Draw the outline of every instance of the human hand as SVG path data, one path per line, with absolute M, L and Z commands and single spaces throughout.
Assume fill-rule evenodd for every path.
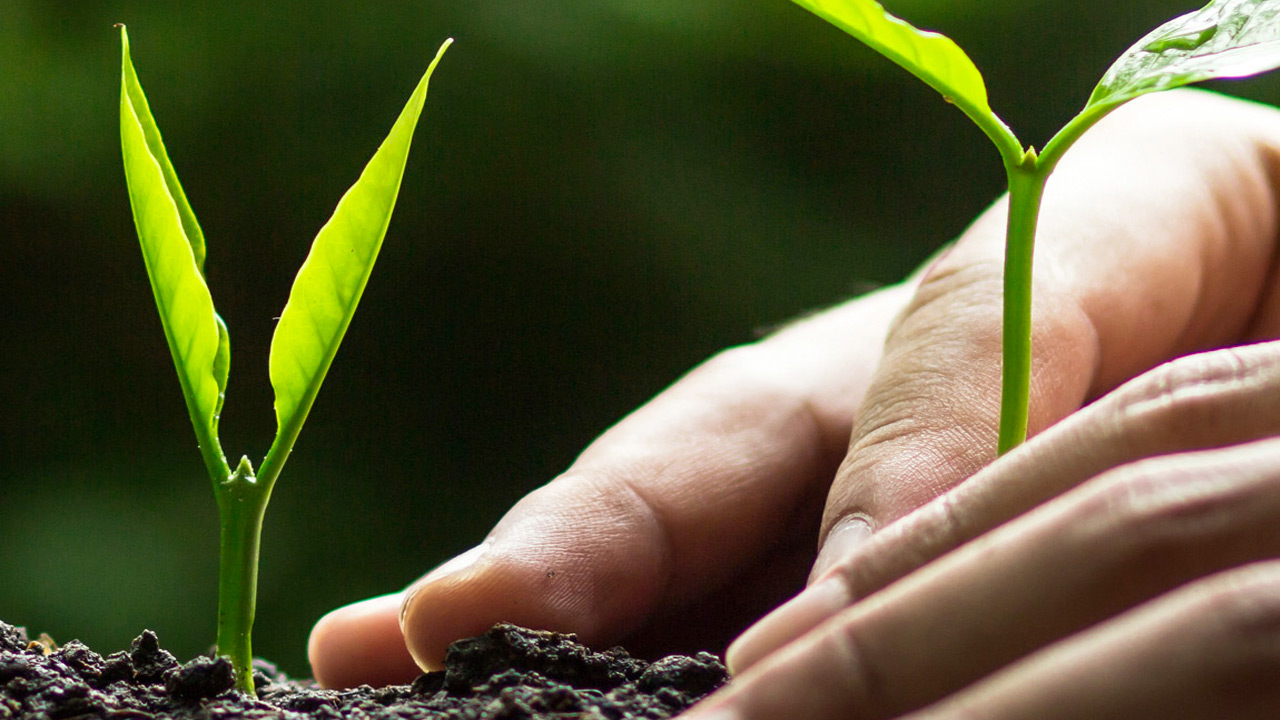
M 1124 381 L 1166 360 L 1196 351 L 1280 336 L 1280 286 L 1274 276 L 1280 136 L 1280 114 L 1273 109 L 1199 92 L 1180 92 L 1146 98 L 1117 112 L 1069 154 L 1049 184 L 1038 237 L 1031 417 L 1032 435 Z M 881 528 L 968 477 L 994 459 L 989 439 L 999 416 L 1001 209 L 999 205 L 976 222 L 950 254 L 935 263 L 888 339 L 885 356 L 858 416 L 849 452 L 833 484 L 822 524 L 823 543 L 809 581 L 814 582 L 849 564 L 872 527 Z M 729 662 L 739 671 L 816 624 L 845 602 L 831 592 L 834 583 L 808 594 L 752 629 L 729 650 Z M 1242 433 L 1203 441 L 1179 432 L 1150 453 L 1202 448 L 1255 437 Z M 1123 449 L 1098 446 L 1090 451 L 1104 459 Z M 1095 471 L 1140 457 L 1118 455 Z
M 314 628 L 309 649 L 315 677 L 329 687 L 408 682 L 420 671 L 406 647 L 406 638 L 423 667 L 438 668 L 450 641 L 482 633 L 498 620 L 574 633 L 590 645 L 605 646 L 625 641 L 629 649 L 657 653 L 725 646 L 730 638 L 801 587 L 813 558 L 814 535 L 827 489 L 847 446 L 852 416 L 878 358 L 889 323 L 910 296 L 908 285 L 877 292 L 794 324 L 757 343 L 726 351 L 699 367 L 596 440 L 562 476 L 517 503 L 478 548 L 437 568 L 408 591 L 359 602 L 329 614 Z M 401 635 L 401 604 L 406 636 Z
M 851 453 L 832 492 L 823 529 L 854 511 L 880 527 L 955 484 L 992 459 L 997 393 L 1001 216 L 999 206 L 974 225 L 949 255 L 933 265 L 898 324 L 874 382 L 881 336 L 913 288 L 906 286 L 846 305 L 754 346 L 728 352 L 694 373 L 598 440 L 565 476 L 522 501 L 489 536 L 486 553 L 452 574 L 428 576 L 405 606 L 405 638 L 425 666 L 437 663 L 447 642 L 503 619 L 576 632 L 592 643 L 612 643 L 635 631 L 656 640 L 663 615 L 682 612 L 681 632 L 698 625 L 700 613 L 713 613 L 729 627 L 761 612 L 803 574 L 813 556 L 808 539 L 858 406 L 866 395 Z M 1033 430 L 1044 427 L 1131 375 L 1189 350 L 1272 334 L 1258 308 L 1277 304 L 1264 287 L 1272 250 L 1274 213 L 1268 172 L 1275 132 L 1270 111 L 1196 93 L 1141 101 L 1104 124 L 1068 157 L 1049 186 L 1039 249 L 1036 374 L 1033 386 Z M 314 668 L 321 681 L 335 685 L 408 676 L 413 670 L 407 655 L 388 655 L 399 639 L 395 597 L 336 612 L 318 626 L 311 643 Z M 867 532 L 840 532 L 821 557 L 827 567 L 849 555 L 838 544 Z M 1168 124 L 1149 134 L 1153 116 Z
M 829 602 L 829 616 L 800 637 L 740 670 L 729 687 L 688 714 L 688 720 L 746 720 L 783 717 L 825 718 L 1136 718 L 1275 717 L 1280 710 L 1280 561 L 1239 567 L 1280 556 L 1280 437 L 1280 369 L 1280 341 L 1187 356 L 1146 374 L 1048 430 L 940 497 L 879 532 L 794 601 L 752 631 Z M 1188 447 L 1216 449 L 1178 453 Z
M 1280 547 L 1280 442 L 1247 442 L 1280 433 L 1280 344 L 1264 344 L 1183 357 L 1107 396 L 868 541 L 845 543 L 836 529 L 819 560 L 810 589 L 747 632 L 728 652 L 737 677 L 730 688 L 689 715 L 690 720 L 769 717 L 898 717 L 941 700 L 916 717 L 1274 717 L 1280 705 L 1274 682 L 1257 680 L 1280 663 L 1280 644 L 1266 625 L 1280 616 L 1280 564 L 1222 571 L 1275 556 Z M 1161 170 L 1179 182 L 1203 171 L 1202 197 L 1182 226 L 1144 238 L 1135 233 L 1110 235 L 1119 244 L 1082 253 L 1096 267 L 1077 270 L 1085 291 L 1073 290 L 1070 269 L 1048 283 L 1049 302 L 1072 303 L 1096 331 L 1096 341 L 1076 335 L 1094 361 L 1076 365 L 1037 352 L 1040 403 L 1063 400 L 1061 388 L 1088 387 L 1087 397 L 1107 389 L 1107 368 L 1140 366 L 1161 337 L 1176 356 L 1196 346 L 1227 345 L 1276 336 L 1280 321 L 1274 276 L 1277 123 L 1273 111 L 1199 96 L 1171 97 L 1191 125 L 1218 116 L 1217 130 L 1185 134 L 1193 162 Z M 928 488 L 899 479 L 920 465 L 920 427 L 947 438 L 946 425 L 934 425 L 955 394 L 925 397 L 914 377 L 923 370 L 895 360 L 893 349 L 914 320 L 909 310 L 890 339 L 881 373 L 902 380 L 890 397 L 917 398 L 923 414 L 889 413 L 889 443 L 874 441 L 877 383 L 873 383 L 826 513 L 826 532 L 850 514 L 878 520 L 896 515 L 894 490 L 919 498 Z M 1179 268 L 1175 252 L 1153 276 L 1090 289 L 1126 258 L 1180 246 L 1185 260 Z M 1148 318 L 1120 304 L 1126 291 L 1155 310 Z M 1260 249 L 1261 283 L 1239 260 Z M 1070 313 L 1052 313 L 1049 324 L 1037 319 L 1037 332 L 1049 332 Z M 940 464 L 944 482 L 954 483 L 955 460 Z M 1219 450 L 1140 461 L 1169 453 L 1225 446 Z M 961 433 L 976 427 L 970 415 L 955 420 Z M 1171 191 L 1165 199 L 1182 204 L 1192 195 Z

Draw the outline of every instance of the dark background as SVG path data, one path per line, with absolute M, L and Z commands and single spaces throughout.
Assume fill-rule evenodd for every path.
M 273 324 L 311 239 L 377 146 L 443 38 L 457 38 L 434 77 L 390 232 L 359 312 L 275 495 L 265 533 L 255 650 L 305 674 L 305 637 L 315 619 L 337 605 L 400 588 L 437 563 L 475 543 L 517 497 L 557 475 L 595 435 L 717 349 L 751 340 L 759 329 L 902 276 L 1002 192 L 1003 174 L 987 138 L 928 88 L 786 0 L 347 1 L 179 3 L 6 1 L 0 17 L 0 618 L 110 652 L 147 626 L 184 657 L 213 641 L 217 518 L 138 251 L 118 154 L 119 41 L 111 23 L 128 22 L 138 73 L 209 244 L 208 273 L 215 303 L 230 327 L 234 359 L 222 433 L 227 453 L 261 458 L 275 430 L 265 363 Z M 1041 144 L 1080 106 L 1109 61 L 1153 25 L 1199 4 L 1166 0 L 901 0 L 889 9 L 953 36 L 985 72 L 994 106 L 1027 143 Z M 1276 101 L 1280 86 L 1265 79 L 1229 86 L 1232 93 Z

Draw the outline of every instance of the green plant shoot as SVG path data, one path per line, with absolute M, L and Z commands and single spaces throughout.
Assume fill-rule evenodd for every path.
M 892 15 L 874 0 L 793 0 L 800 5 L 871 47 L 927 83 L 973 120 L 994 143 L 1003 160 L 1008 180 L 1009 198 L 1004 275 L 1004 308 L 1001 412 L 997 448 L 1001 455 L 1026 440 L 1032 351 L 1031 342 L 1032 257 L 1038 214 L 1046 182 L 1064 153 L 1092 126 L 1118 106 L 1143 95 L 1217 78 L 1240 78 L 1280 68 L 1280 0 L 1212 0 L 1204 8 L 1171 20 L 1150 32 L 1122 55 L 1103 76 L 1082 110 L 1039 151 L 1023 144 L 989 107 L 984 80 L 971 59 L 949 37 L 921 30 Z
M 170 161 L 133 66 L 126 29 L 122 26 L 121 138 L 125 173 L 135 222 L 150 283 L 206 469 L 211 478 L 220 516 L 220 562 L 217 637 L 218 653 L 229 657 L 236 672 L 238 690 L 253 695 L 251 632 L 254 619 L 261 524 L 271 491 L 298 435 L 356 309 L 385 235 L 399 190 L 413 134 L 426 98 L 429 79 L 451 40 L 441 46 L 385 140 L 320 231 L 294 283 L 270 345 L 269 368 L 278 426 L 276 436 L 257 473 L 247 456 L 231 469 L 218 439 L 218 425 L 228 379 L 230 352 L 228 329 L 216 312 L 204 274 L 205 240 Z

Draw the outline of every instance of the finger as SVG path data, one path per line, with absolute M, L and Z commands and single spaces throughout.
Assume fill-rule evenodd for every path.
M 1193 720 L 1221 718 L 1270 720 L 1280 715 L 1280 581 L 1280 563 L 1272 561 L 1231 571 L 1193 584 L 1057 646 L 1042 652 L 904 720 L 956 720 L 979 717 L 991 720 L 1072 720 L 1083 717 L 1093 720 Z
M 1147 457 L 1229 445 L 1280 434 L 1280 359 L 1280 342 L 1232 348 L 1186 356 L 1152 370 L 1073 415 L 939 498 L 891 525 L 830 568 L 823 579 L 749 629 L 725 653 L 730 667 L 736 674 L 806 632 L 857 599 L 864 598 L 969 541 L 1106 470 Z
M 519 502 L 494 529 L 470 567 L 430 575 L 410 591 L 401 622 L 409 648 L 424 668 L 437 666 L 449 641 L 482 631 L 498 620 L 577 633 L 587 644 L 611 644 L 636 629 L 651 615 L 687 605 L 712 592 L 770 549 L 788 553 L 804 534 L 787 530 L 816 521 L 822 490 L 838 465 L 855 406 L 878 355 L 888 323 L 903 302 L 901 290 L 886 292 L 812 319 L 758 344 L 721 354 L 595 441 L 562 477 Z M 738 630 L 755 614 L 786 597 L 784 587 L 768 588 L 767 580 L 756 587 L 765 596 L 757 606 L 739 607 Z M 795 576 L 778 578 L 780 585 L 796 582 Z
M 734 612 L 719 612 L 721 646 L 748 622 L 786 597 L 803 578 L 812 556 L 812 529 L 818 520 L 825 489 L 844 452 L 853 415 L 879 353 L 890 320 L 905 302 L 909 287 L 881 291 L 793 325 L 756 344 L 728 351 L 708 362 L 602 436 L 561 477 L 517 503 L 479 547 L 433 572 L 409 590 L 400 620 L 408 646 L 422 667 L 437 668 L 450 641 L 482 632 L 498 620 L 576 633 L 587 643 L 609 644 L 642 627 L 645 620 L 704 601 L 718 592 L 742 594 L 742 585 L 727 582 L 752 567 L 774 567 L 790 556 L 790 571 L 773 573 L 754 585 L 752 598 L 737 597 Z M 326 634 L 359 637 L 367 622 L 385 624 L 389 609 L 375 619 L 359 614 L 330 616 Z M 338 677 L 359 679 L 361 671 L 320 645 L 316 660 Z
M 408 683 L 420 672 L 405 647 L 398 621 L 398 613 L 403 600 L 401 592 L 369 599 L 335 610 L 318 621 L 310 636 L 308 654 L 315 679 L 324 687 L 351 687 L 366 683 L 375 686 Z
M 1275 519 L 1280 516 L 1280 440 L 1270 439 L 1228 448 L 1147 460 L 1110 471 L 1059 498 L 972 542 L 837 615 L 741 674 L 719 702 L 744 718 L 799 717 L 892 717 L 934 702 L 1036 650 L 1209 573 L 1280 555 L 1280 533 L 1275 532 Z M 797 699 L 788 688 L 806 687 Z
M 1038 432 L 1119 383 L 1163 361 L 1191 351 L 1230 344 L 1260 328 L 1274 327 L 1274 319 L 1255 318 L 1273 263 L 1276 229 L 1275 189 L 1280 143 L 1280 114 L 1270 109 L 1201 92 L 1176 92 L 1137 100 L 1103 121 L 1068 154 L 1048 184 L 1038 234 L 1035 279 L 1031 433 Z M 887 341 L 884 357 L 858 415 L 849 454 L 834 484 L 823 522 L 823 548 L 813 577 L 846 554 L 850 543 L 832 529 L 844 518 L 859 517 L 880 528 L 976 472 L 993 459 L 1000 394 L 1001 296 L 1005 202 L 1001 202 L 977 221 L 922 281 L 918 292 Z

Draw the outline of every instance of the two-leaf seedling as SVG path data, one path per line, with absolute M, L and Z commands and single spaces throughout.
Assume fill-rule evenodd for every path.
M 1103 76 L 1080 113 L 1068 123 L 1040 150 L 1024 146 L 989 106 L 984 80 L 970 58 L 948 37 L 920 30 L 887 12 L 875 0 L 793 0 L 871 47 L 927 83 L 973 120 L 994 143 L 1004 162 L 1010 189 L 1004 273 L 1003 372 L 1001 410 L 997 449 L 1002 455 L 1026 438 L 1031 368 L 1031 294 L 1033 246 L 1039 209 L 1046 182 L 1064 153 L 1093 125 L 1124 103 L 1143 95 L 1217 78 L 1240 78 L 1280 68 L 1280 0 L 1214 0 L 1200 10 L 1176 18 L 1154 29 L 1123 54 Z
M 125 172 L 135 221 L 150 282 L 204 462 L 213 484 L 221 521 L 217 653 L 231 658 L 240 691 L 253 694 L 250 635 L 254 619 L 260 535 L 264 513 L 274 484 L 292 448 L 360 300 L 387 229 L 400 186 L 412 137 L 426 97 L 429 78 L 451 40 L 441 46 L 383 143 L 318 234 L 296 278 L 274 334 L 269 357 L 269 376 L 275 395 L 277 434 L 257 473 L 246 456 L 232 470 L 221 448 L 217 431 L 228 377 L 230 351 L 227 328 L 215 310 L 204 275 L 205 245 L 203 235 L 167 155 L 131 61 L 127 31 L 121 26 L 122 51 L 121 134 Z

